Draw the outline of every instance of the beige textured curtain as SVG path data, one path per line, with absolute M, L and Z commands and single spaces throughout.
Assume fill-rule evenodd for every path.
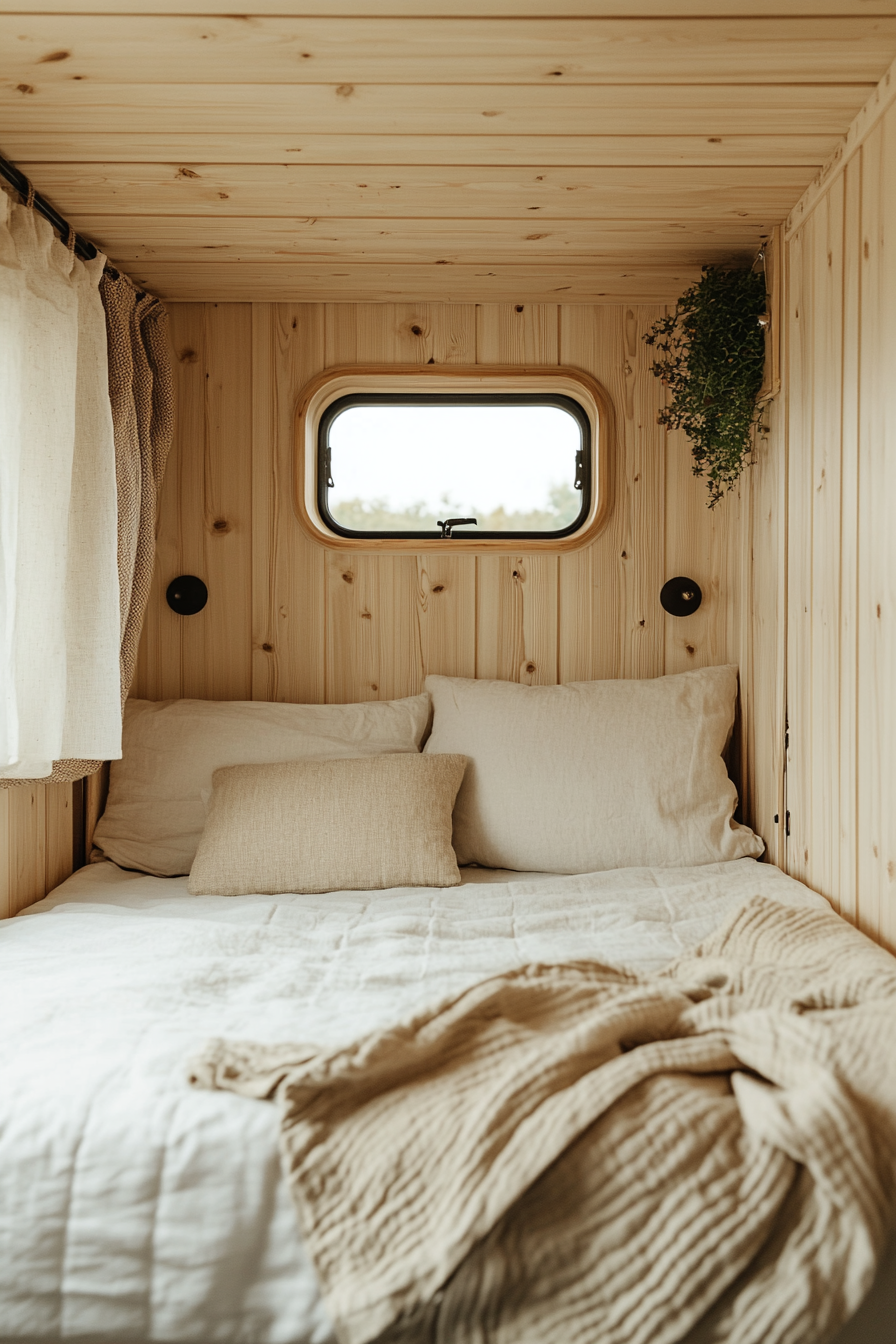
M 110 396 L 113 418 L 118 498 L 118 564 L 121 599 L 121 675 L 123 708 L 134 676 L 140 636 L 151 586 L 155 554 L 155 532 L 159 496 L 174 432 L 174 389 L 170 353 L 167 312 L 158 299 L 136 290 L 128 279 L 107 265 L 99 289 L 106 313 Z
M 151 585 L 155 551 L 155 528 L 159 495 L 174 429 L 174 391 L 168 339 L 168 316 L 162 304 L 150 295 L 139 292 L 127 278 L 107 266 L 99 287 L 106 318 L 109 389 L 113 422 L 118 511 L 118 568 L 120 591 L 121 642 L 120 659 L 122 708 L 130 688 L 136 666 L 139 639 Z M 72 782 L 100 769 L 100 760 L 61 760 L 54 763 L 51 775 L 35 782 Z M 11 785 L 36 781 L 6 779 L 0 784 Z

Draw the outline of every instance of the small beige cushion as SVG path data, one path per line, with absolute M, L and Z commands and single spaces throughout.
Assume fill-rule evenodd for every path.
M 430 718 L 429 696 L 423 694 L 401 700 L 343 705 L 312 705 L 259 702 L 224 702 L 189 699 L 157 702 L 128 700 L 125 712 L 122 760 L 112 762 L 108 804 L 95 833 L 95 856 L 108 858 L 125 868 L 142 870 L 162 877 L 189 873 L 206 819 L 204 796 L 211 788 L 213 771 L 224 766 L 305 759 L 356 758 L 396 752 L 419 753 Z
M 459 863 L 542 872 L 581 873 L 627 867 L 685 867 L 762 854 L 763 843 L 751 830 L 732 821 L 738 797 L 722 757 L 733 724 L 737 687 L 737 668 L 725 665 L 649 680 L 613 680 L 534 688 L 507 682 L 428 676 L 425 685 L 433 699 L 433 728 L 425 752 L 464 752 L 469 762 L 454 812 L 454 844 Z
M 191 894 L 234 896 L 247 894 L 312 893 L 340 890 L 367 890 L 406 886 L 446 887 L 460 885 L 460 875 L 451 842 L 453 806 L 466 764 L 464 755 L 395 755 L 358 759 L 242 765 L 215 770 L 208 819 L 188 881 Z

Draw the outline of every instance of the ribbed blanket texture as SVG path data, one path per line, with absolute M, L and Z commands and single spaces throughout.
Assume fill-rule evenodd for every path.
M 695 952 L 652 979 L 593 963 L 530 966 L 486 980 L 439 1007 L 338 1051 L 213 1041 L 192 1065 L 191 1081 L 281 1103 L 283 1160 L 307 1245 L 341 1344 L 674 1344 L 818 1344 L 831 1338 L 869 1290 L 896 1208 L 896 960 L 830 912 L 788 908 L 757 895 Z

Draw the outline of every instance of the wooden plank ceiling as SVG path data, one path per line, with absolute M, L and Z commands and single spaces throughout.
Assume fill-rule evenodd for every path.
M 8 0 L 0 8 L 0 147 L 78 228 L 141 283 L 172 300 L 267 300 L 667 302 L 698 275 L 700 264 L 747 258 L 807 187 L 896 53 L 896 0 L 485 0 L 308 0 L 307 13 L 281 0 L 232 0 Z

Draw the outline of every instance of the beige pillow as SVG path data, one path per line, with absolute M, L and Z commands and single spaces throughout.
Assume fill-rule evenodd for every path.
M 690 866 L 762 854 L 763 842 L 747 828 L 732 821 L 737 798 L 722 757 L 733 724 L 738 670 L 728 665 L 650 680 L 598 681 L 551 687 L 529 687 L 506 682 L 428 676 L 425 685 L 433 699 L 433 728 L 425 752 L 461 752 L 469 758 L 454 812 L 454 844 L 459 864 L 574 874 L 634 866 L 667 867 Z
M 403 886 L 450 887 L 461 881 L 451 841 L 452 811 L 466 763 L 463 755 L 383 755 L 374 758 L 233 766 L 215 771 L 208 819 L 187 884 L 191 893 L 225 896 L 380 889 Z
M 123 867 L 165 876 L 189 873 L 207 817 L 202 793 L 211 790 L 213 770 L 228 765 L 309 759 L 355 758 L 386 753 L 418 753 L 430 720 L 430 698 L 423 694 L 402 700 L 345 705 L 306 705 L 260 702 L 222 702 L 188 699 L 162 702 L 128 701 L 125 713 L 122 760 L 112 762 L 108 804 L 96 830 L 94 857 L 106 857 Z

